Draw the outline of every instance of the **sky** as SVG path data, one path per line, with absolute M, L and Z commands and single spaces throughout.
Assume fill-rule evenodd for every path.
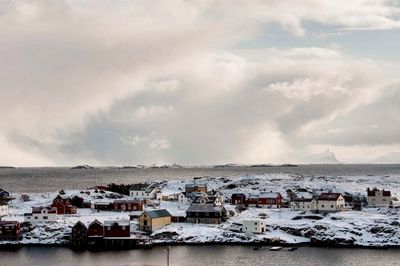
M 334 1 L 312 0 L 193 0 L 135 0 L 129 1 L 99 0 L 95 1 L 83 0 L 0 0 L 0 165 L 27 166 L 66 166 L 84 164 L 103 166 L 147 164 L 296 163 L 317 163 L 327 156 L 344 163 L 400 163 L 400 5 L 399 1 L 373 0 Z

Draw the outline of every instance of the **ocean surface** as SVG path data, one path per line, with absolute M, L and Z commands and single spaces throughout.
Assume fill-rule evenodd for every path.
M 196 177 L 226 177 L 252 175 L 258 175 L 278 173 L 298 174 L 306 176 L 375 176 L 378 178 L 384 176 L 396 176 L 400 177 L 400 165 L 396 164 L 384 165 L 355 165 L 348 164 L 344 165 L 300 165 L 296 167 L 220 167 L 216 168 L 210 167 L 172 168 L 105 168 L 83 169 L 57 168 L 18 168 L 12 169 L 0 168 L 0 188 L 14 192 L 40 192 L 57 191 L 61 189 L 83 189 L 97 185 L 102 185 L 110 183 L 130 183 L 159 180 L 157 181 L 176 179 L 180 180 L 189 179 Z
M 283 251 L 270 251 L 267 248 L 254 251 L 252 246 L 175 246 L 170 249 L 170 266 L 196 266 L 211 265 L 226 266 L 243 265 L 252 266 L 272 265 L 287 266 L 293 265 L 300 266 L 327 265 L 331 266 L 336 265 L 352 265 L 375 266 L 380 265 L 384 266 L 399 265 L 400 261 L 400 251 L 393 249 L 383 250 L 361 249 L 346 249 L 302 247 L 293 252 Z M 16 251 L 0 251 L 0 266 L 49 266 L 108 265 L 116 266 L 131 265 L 144 265 L 148 266 L 153 265 L 167 265 L 167 255 L 166 248 L 162 247 L 157 247 L 150 250 L 139 250 L 96 252 L 85 251 L 83 252 L 74 252 L 67 248 L 24 247 Z

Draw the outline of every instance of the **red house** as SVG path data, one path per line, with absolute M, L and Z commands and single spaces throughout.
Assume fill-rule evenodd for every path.
M 76 207 L 72 205 L 69 198 L 62 198 L 59 194 L 53 201 L 51 207 L 55 207 L 57 210 L 57 214 L 76 214 Z
M 246 201 L 247 205 L 250 206 L 258 206 L 259 201 L 259 197 L 258 195 L 250 194 Z
M 246 202 L 246 195 L 241 193 L 234 193 L 233 195 L 232 193 L 231 200 L 231 204 L 238 205 L 247 203 Z
M 144 205 L 143 201 L 135 200 L 115 200 L 112 205 L 112 210 L 125 211 L 143 211 L 143 205 Z
M 102 223 L 97 220 L 94 220 L 88 227 L 87 236 L 90 237 L 103 237 L 104 233 L 104 227 Z
M 130 221 L 128 220 L 114 220 L 110 221 L 104 221 L 104 237 L 130 237 Z
M 258 204 L 261 205 L 272 207 L 279 207 L 281 204 L 283 199 L 280 193 L 274 192 L 270 191 L 272 192 L 261 192 L 259 195 L 259 200 Z
M 20 223 L 17 221 L 0 221 L 0 240 L 17 240 L 21 238 Z

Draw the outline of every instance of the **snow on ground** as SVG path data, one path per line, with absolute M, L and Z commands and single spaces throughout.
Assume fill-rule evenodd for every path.
M 225 223 L 214 225 L 183 223 L 173 223 L 153 233 L 151 237 L 157 242 L 167 242 L 172 241 L 194 243 L 219 242 L 258 242 L 278 239 L 286 243 L 324 242 L 332 244 L 350 244 L 370 246 L 400 245 L 400 214 L 398 209 L 379 209 L 365 208 L 361 211 L 347 211 L 323 215 L 283 209 L 251 208 L 240 213 L 235 211 L 235 206 L 225 204 L 226 209 L 235 214 Z M 367 187 L 375 187 L 387 189 L 392 191 L 392 195 L 396 198 L 400 195 L 400 178 L 393 176 L 348 176 L 338 177 L 279 174 L 249 175 L 230 177 L 206 177 L 193 180 L 175 181 L 165 181 L 161 183 L 162 195 L 175 194 L 184 191 L 185 185 L 190 183 L 207 184 L 209 190 L 219 190 L 226 200 L 234 193 L 256 194 L 260 191 L 268 191 L 279 192 L 286 198 L 286 190 L 290 189 L 300 196 L 309 197 L 314 189 L 321 189 L 365 195 Z M 101 222 L 108 220 L 129 219 L 130 212 L 98 211 L 90 209 L 78 209 L 77 214 L 63 216 L 59 214 L 57 223 L 47 223 L 35 224 L 32 231 L 25 233 L 22 243 L 66 243 L 65 236 L 69 234 L 72 227 L 77 221 L 81 221 L 87 225 L 97 218 Z M 24 202 L 20 200 L 20 194 L 13 194 L 17 198 L 10 203 L 10 215 L 2 219 L 23 221 L 23 213 L 30 212 L 31 206 L 49 206 L 59 192 L 29 193 L 30 201 Z M 264 218 L 268 226 L 266 232 L 262 234 L 238 233 L 230 230 L 232 223 L 240 223 L 243 219 Z M 97 201 L 113 201 L 113 199 L 107 198 L 104 193 L 96 193 L 92 190 L 86 190 L 90 195 L 78 190 L 65 191 L 67 197 L 79 196 L 93 203 Z M 184 203 L 164 201 L 160 202 L 160 209 L 167 209 L 173 216 L 185 216 L 185 212 L 189 205 Z M 137 235 L 137 221 L 131 221 L 132 233 Z M 153 206 L 145 208 L 151 210 Z M 105 193 L 110 196 L 110 191 Z

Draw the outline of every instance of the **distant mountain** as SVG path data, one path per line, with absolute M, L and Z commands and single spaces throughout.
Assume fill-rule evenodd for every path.
M 72 169 L 92 169 L 95 168 L 88 165 L 79 165 L 71 168 Z
M 400 152 L 391 152 L 384 155 L 378 157 L 372 161 L 372 163 L 381 164 L 399 164 L 400 162 Z
M 311 155 L 307 157 L 304 159 L 305 163 L 312 164 L 336 164 L 340 163 L 336 157 L 335 153 L 333 152 L 328 148 L 324 152 L 317 154 Z

